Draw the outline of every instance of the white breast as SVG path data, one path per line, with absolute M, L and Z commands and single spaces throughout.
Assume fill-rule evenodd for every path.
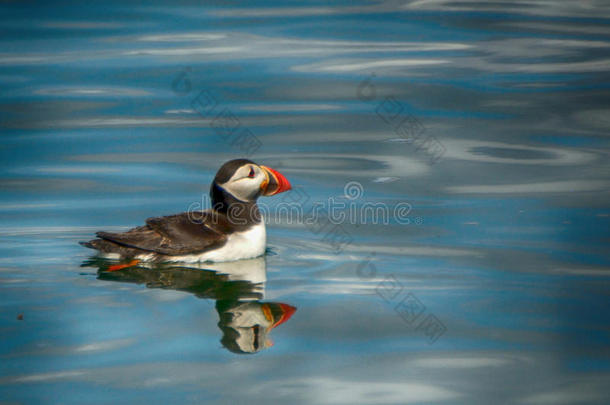
M 218 262 L 233 261 L 237 260 L 255 258 L 263 255 L 266 247 L 266 232 L 264 220 L 261 217 L 261 222 L 245 231 L 241 232 L 235 232 L 229 235 L 226 243 L 220 248 L 199 254 L 176 256 L 172 256 L 166 261 L 175 262 L 190 262 L 190 263 L 207 261 Z

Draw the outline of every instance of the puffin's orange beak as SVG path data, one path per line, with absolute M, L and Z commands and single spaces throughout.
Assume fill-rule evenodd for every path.
M 271 196 L 291 189 L 291 185 L 287 179 L 283 175 L 277 171 L 271 168 L 261 165 L 261 167 L 267 176 L 267 180 L 262 182 L 261 187 L 264 196 Z

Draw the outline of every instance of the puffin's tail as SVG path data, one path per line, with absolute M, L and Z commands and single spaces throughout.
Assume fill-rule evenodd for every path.
M 96 249 L 96 248 L 93 243 L 95 241 L 93 240 L 89 241 L 79 241 L 78 243 L 83 246 L 92 249 Z
M 99 239 L 95 239 L 88 241 L 80 241 L 79 244 L 85 247 L 96 250 L 102 254 L 117 254 L 123 258 L 128 258 L 133 257 L 140 253 L 144 252 L 138 249 L 120 245 L 109 240 L 103 239 Z
M 96 250 L 100 251 L 102 253 L 121 253 L 121 246 L 109 241 L 102 239 L 94 239 L 89 241 L 80 241 L 79 244 L 85 247 Z

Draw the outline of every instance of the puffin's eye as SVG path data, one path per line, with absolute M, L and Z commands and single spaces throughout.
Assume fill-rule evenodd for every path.
M 248 175 L 249 178 L 253 178 L 255 176 L 255 172 L 253 168 L 251 167 L 250 166 L 250 171 Z

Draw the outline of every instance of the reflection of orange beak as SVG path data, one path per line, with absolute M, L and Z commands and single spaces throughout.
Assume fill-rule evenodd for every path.
M 270 329 L 272 329 L 280 325 L 288 320 L 293 315 L 297 308 L 287 304 L 280 303 L 278 304 L 282 311 L 282 314 L 280 318 L 277 322 L 272 325 Z
M 261 165 L 260 167 L 263 169 L 267 177 L 267 181 L 265 181 L 261 184 L 261 188 L 263 195 L 268 196 L 274 195 L 291 189 L 291 185 L 287 179 L 283 175 L 277 171 L 271 168 Z

